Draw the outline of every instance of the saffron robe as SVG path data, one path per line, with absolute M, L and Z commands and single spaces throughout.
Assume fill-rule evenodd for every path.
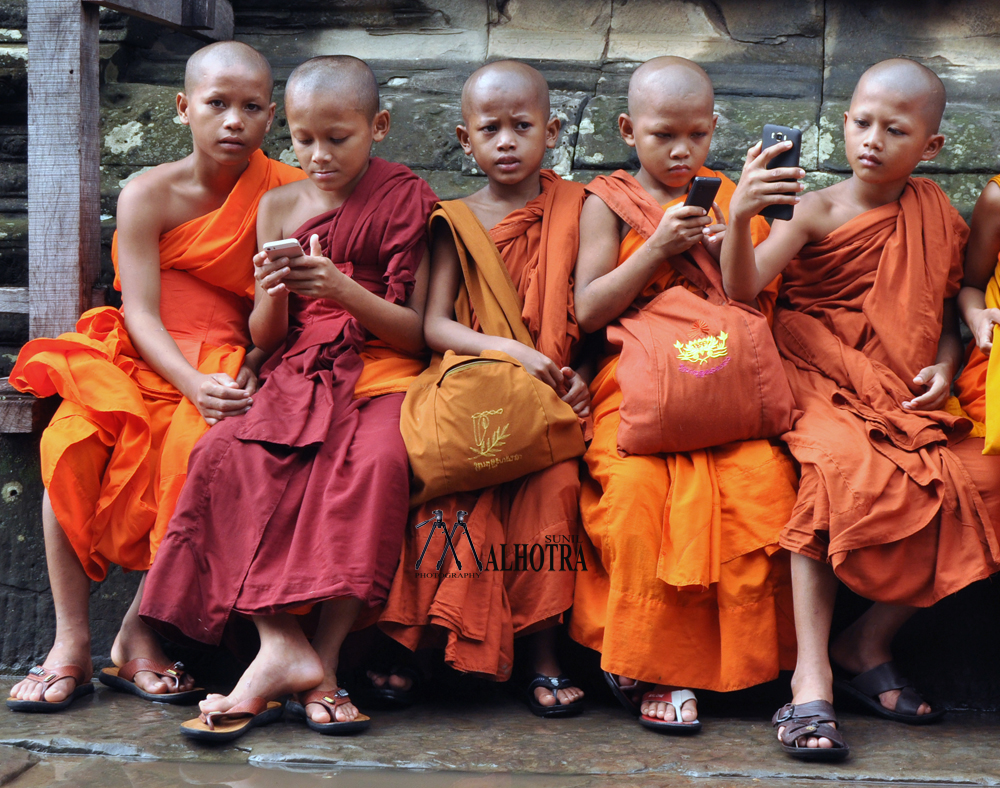
M 600 653 L 604 671 L 656 684 L 724 691 L 740 689 L 776 678 L 779 670 L 794 667 L 795 649 L 788 556 L 776 544 L 795 501 L 796 476 L 793 464 L 778 441 L 751 440 L 688 453 L 622 456 L 616 448 L 622 393 L 617 376 L 618 354 L 607 356 L 591 386 L 595 436 L 584 458 L 588 472 L 582 484 L 581 513 L 588 553 L 587 571 L 578 573 L 570 636 Z M 644 225 L 648 236 L 664 211 L 629 173 L 597 177 L 588 187 L 632 228 L 620 243 L 619 266 L 645 243 L 635 227 Z M 673 286 L 704 294 L 665 263 L 642 291 L 640 303 Z M 703 168 L 699 175 L 723 178 L 716 201 L 726 216 L 735 186 L 725 175 Z M 760 308 L 769 315 L 776 297 L 777 280 L 759 296 Z M 760 217 L 751 226 L 755 245 L 766 237 L 769 227 Z
M 969 345 L 966 354 L 965 366 L 954 383 L 961 409 L 981 425 L 978 434 L 986 436 L 984 454 L 1000 454 L 1000 414 L 997 409 L 1000 404 L 1000 357 L 991 363 L 992 354 L 988 357 L 980 351 L 974 339 Z M 986 308 L 1000 308 L 1000 258 L 985 291 Z M 1000 186 L 1000 174 L 990 180 Z M 994 326 L 994 342 L 1000 341 Z M 988 417 L 991 412 L 994 418 Z
M 191 448 L 209 428 L 195 406 L 145 362 L 133 344 L 125 327 L 124 308 L 101 307 L 84 312 L 73 332 L 28 342 L 21 351 L 9 381 L 20 390 L 41 397 L 60 395 L 64 399 L 41 439 L 42 477 L 57 518 L 89 578 L 102 581 L 111 562 L 130 570 L 146 570 L 151 566 L 184 482 Z M 165 232 L 159 242 L 161 277 L 160 313 L 163 324 L 188 362 L 204 374 L 224 372 L 236 378 L 249 342 L 247 321 L 252 304 L 257 206 L 266 190 L 306 177 L 301 171 L 270 159 L 258 150 L 222 207 Z M 116 271 L 115 286 L 119 291 L 117 234 L 111 250 Z
M 787 268 L 773 331 L 802 417 L 783 438 L 801 466 L 800 490 L 793 515 L 780 540 L 783 547 L 821 561 L 828 561 L 838 577 L 855 592 L 871 600 L 924 607 L 998 570 L 1000 551 L 995 532 L 1000 462 L 980 455 L 982 440 L 966 438 L 971 421 L 944 411 L 906 411 L 900 405 L 924 389 L 911 382 L 920 369 L 935 363 L 945 299 L 955 296 L 960 286 L 967 227 L 939 187 L 928 179 L 912 177 L 899 200 L 854 217 L 818 243 L 806 245 Z
M 370 606 L 384 602 L 398 557 L 407 513 L 409 468 L 398 425 L 402 393 L 355 398 L 366 334 L 359 321 L 332 300 L 289 295 L 289 337 L 262 368 L 262 385 L 248 414 L 219 422 L 192 452 L 189 471 L 191 481 L 182 494 L 156 563 L 149 575 L 140 614 L 149 624 L 170 635 L 218 645 L 232 613 L 267 615 L 338 597 L 353 597 Z M 395 304 L 404 304 L 411 294 L 417 269 L 426 250 L 426 219 L 436 198 L 426 183 L 404 166 L 374 158 L 344 205 L 309 220 L 293 234 L 305 247 L 314 232 L 319 235 L 323 253 L 363 287 Z
M 511 482 L 482 490 L 439 497 L 420 506 L 411 514 L 400 561 L 379 627 L 410 650 L 432 646 L 443 647 L 446 662 L 455 669 L 501 681 L 508 679 L 513 665 L 513 638 L 557 624 L 573 599 L 580 463 L 574 459 Z M 430 221 L 448 224 L 457 247 L 468 256 L 472 238 L 487 235 L 502 258 L 523 305 L 521 316 L 537 349 L 561 367 L 571 364 L 581 334 L 574 315 L 572 274 L 579 246 L 579 217 L 584 198 L 583 186 L 564 180 L 550 170 L 542 170 L 540 195 L 487 231 L 461 201 L 442 203 Z M 428 539 L 429 525 L 416 529 L 417 524 L 433 516 L 434 509 L 441 509 L 450 529 L 460 509 L 469 512 L 468 531 L 485 570 L 480 573 L 461 529 L 455 535 L 455 547 L 463 567 L 460 573 L 450 552 L 440 571 L 435 568 L 446 542 L 440 532 L 433 537 L 419 572 L 414 568 Z M 522 545 L 525 555 L 536 545 L 547 551 L 543 568 L 527 566 L 513 572 L 515 545 Z M 482 331 L 463 283 L 456 302 L 456 319 L 464 325 Z M 572 564 L 562 564 L 562 545 L 573 555 Z M 491 264 L 477 259 L 478 266 Z M 488 561 L 492 550 L 495 563 Z

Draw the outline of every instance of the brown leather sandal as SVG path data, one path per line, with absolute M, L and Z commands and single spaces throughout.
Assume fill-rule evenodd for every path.
M 31 669 L 26 675 L 26 679 L 52 686 L 57 681 L 68 678 L 73 679 L 75 683 L 74 690 L 61 701 L 47 701 L 43 699 L 36 701 L 24 700 L 8 697 L 6 704 L 11 711 L 35 713 L 51 713 L 64 710 L 78 698 L 93 693 L 95 688 L 93 683 L 85 675 L 83 670 L 77 666 L 70 665 L 52 669 L 45 668 L 39 665 Z
M 815 761 L 839 761 L 848 757 L 850 750 L 838 729 L 832 726 L 839 722 L 832 704 L 822 699 L 801 704 L 787 704 L 779 709 L 772 718 L 772 725 L 776 730 L 784 725 L 784 732 L 779 734 L 779 743 L 783 750 L 791 756 L 802 760 Z M 808 747 L 797 746 L 796 740 L 804 736 L 811 736 L 827 738 L 835 744 L 832 748 Z
M 201 714 L 198 718 L 186 721 L 179 726 L 181 733 L 195 740 L 219 743 L 232 741 L 247 733 L 251 728 L 269 724 L 278 720 L 282 715 L 285 706 L 281 702 L 271 701 L 259 697 L 255 697 L 244 701 L 225 711 L 218 711 Z
M 176 662 L 170 665 L 161 664 L 149 659 L 134 659 L 119 667 L 103 668 L 98 677 L 100 682 L 113 689 L 131 694 L 151 702 L 184 705 L 195 703 L 205 697 L 207 691 L 203 688 L 194 688 L 184 691 L 178 691 L 186 672 L 182 663 Z M 135 683 L 135 675 L 141 672 L 149 672 L 166 681 L 175 691 L 165 693 L 151 693 L 144 690 Z
M 299 695 L 298 701 L 289 702 L 288 710 L 291 715 L 304 720 L 310 729 L 326 735 L 339 735 L 355 733 L 366 730 L 370 725 L 370 717 L 360 713 L 353 721 L 336 721 L 336 709 L 341 706 L 352 702 L 346 689 L 341 688 L 333 692 L 326 690 L 315 690 Z M 310 704 L 318 704 L 324 707 L 331 717 L 331 722 L 325 723 L 318 723 L 310 718 L 305 707 Z

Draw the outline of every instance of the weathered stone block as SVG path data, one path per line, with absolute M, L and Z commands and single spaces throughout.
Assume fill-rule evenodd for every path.
M 461 120 L 460 100 L 456 97 L 429 97 L 411 93 L 397 94 L 390 93 L 383 98 L 383 107 L 389 110 L 392 118 L 392 127 L 386 139 L 375 147 L 375 155 L 413 167 L 461 170 L 464 156 L 456 138 L 455 127 Z
M 626 4 L 616 5 L 612 16 L 607 55 L 607 59 L 639 62 L 661 55 L 677 55 L 708 65 L 717 89 L 723 92 L 810 97 L 819 95 L 823 38 L 823 4 L 817 0 L 771 2 L 765 8 L 737 0 L 710 3 L 699 0 L 633 0 Z
M 741 169 L 748 148 L 759 139 L 764 124 L 774 122 L 802 129 L 804 137 L 802 162 L 805 169 L 814 168 L 817 158 L 815 141 L 816 135 L 814 121 L 818 105 L 808 100 L 788 101 L 760 98 L 717 97 L 716 108 L 719 118 L 707 166 L 717 169 Z M 634 151 L 626 146 L 619 134 L 617 120 L 619 114 L 627 111 L 627 99 L 623 96 L 607 96 L 599 95 L 588 102 L 581 121 L 574 165 L 578 169 L 615 167 L 634 168 L 639 165 Z
M 16 215 L 0 216 L 0 286 L 27 286 L 27 218 L 24 214 Z
M 512 0 L 504 4 L 489 32 L 488 59 L 506 58 L 575 61 L 600 61 L 603 57 L 611 20 L 612 0 L 585 0 L 569 3 L 558 0 Z

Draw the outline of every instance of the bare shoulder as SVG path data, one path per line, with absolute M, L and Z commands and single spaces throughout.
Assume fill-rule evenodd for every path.
M 796 206 L 794 219 L 797 223 L 799 231 L 812 243 L 821 240 L 847 220 L 844 203 L 847 197 L 844 186 L 845 181 L 841 181 L 830 186 L 803 194 L 800 203 Z
M 125 185 L 118 198 L 117 217 L 119 224 L 136 217 L 148 225 L 150 221 L 158 228 L 169 227 L 172 205 L 180 198 L 180 184 L 187 173 L 186 159 L 159 165 L 136 176 Z
M 976 208 L 981 206 L 985 209 L 995 214 L 994 219 L 1000 223 L 1000 185 L 996 181 L 991 179 L 983 189 L 977 201 Z
M 589 194 L 584 202 L 580 218 L 581 231 L 587 230 L 592 234 L 596 233 L 609 232 L 615 239 L 617 244 L 619 235 L 624 223 L 605 202 L 602 198 L 594 194 Z

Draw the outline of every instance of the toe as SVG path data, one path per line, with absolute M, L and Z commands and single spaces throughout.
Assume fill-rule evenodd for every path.
M 698 714 L 697 710 L 696 701 L 690 700 L 682 704 L 681 715 L 683 721 L 687 722 L 691 722 L 697 719 Z
M 373 685 L 380 688 L 386 685 L 387 677 L 383 674 L 368 670 L 367 675 Z
M 351 703 L 346 703 L 336 708 L 336 718 L 338 722 L 349 722 L 355 720 L 359 713 L 357 708 Z
M 394 689 L 405 691 L 409 690 L 412 686 L 413 682 L 411 678 L 395 674 L 391 674 L 388 679 L 388 684 Z
M 550 707 L 554 705 L 556 701 L 556 698 L 551 691 L 543 687 L 536 687 L 534 690 L 534 694 L 537 702 L 543 706 Z
M 325 707 L 321 704 L 315 703 L 311 703 L 306 705 L 306 711 L 310 719 L 314 722 L 321 724 L 325 724 L 331 722 L 331 718 L 329 713 Z

